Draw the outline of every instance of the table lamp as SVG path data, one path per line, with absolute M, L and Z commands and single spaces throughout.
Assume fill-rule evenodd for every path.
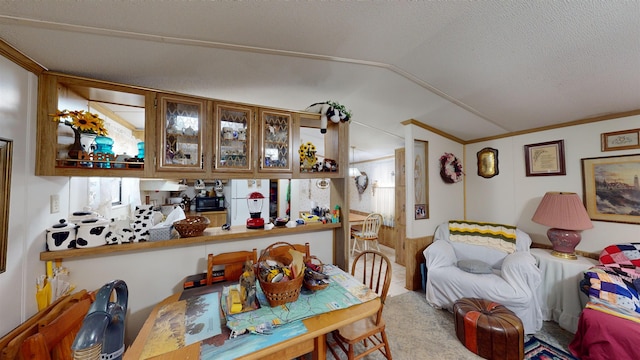
M 535 213 L 532 218 L 533 222 L 552 227 L 547 231 L 547 235 L 553 247 L 552 255 L 562 258 L 574 260 L 578 258 L 575 253 L 575 248 L 581 240 L 581 235 L 579 231 L 592 228 L 593 226 L 581 200 L 576 193 L 562 192 L 547 192 L 544 196 L 537 208 Z

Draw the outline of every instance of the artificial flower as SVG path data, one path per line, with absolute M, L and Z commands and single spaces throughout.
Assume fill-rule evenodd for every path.
M 64 109 L 66 110 L 59 110 L 54 114 L 50 114 L 54 122 L 62 123 L 82 133 L 91 133 L 103 136 L 107 135 L 108 132 L 104 125 L 104 121 L 96 114 L 79 110 L 72 111 Z

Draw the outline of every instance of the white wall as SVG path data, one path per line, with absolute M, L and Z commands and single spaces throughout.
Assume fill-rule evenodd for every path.
M 468 166 L 463 160 L 463 145 L 422 128 L 414 125 L 405 125 L 405 155 L 406 177 L 406 210 L 407 217 L 406 222 L 407 226 L 406 233 L 406 238 L 415 238 L 432 235 L 438 225 L 450 219 L 464 218 L 464 183 L 460 182 L 452 184 L 446 183 L 439 177 L 440 165 L 439 158 L 446 152 L 452 153 L 462 161 L 467 177 L 469 174 L 467 170 Z M 429 197 L 428 201 L 429 215 L 428 219 L 415 220 L 413 211 L 415 203 L 413 178 L 414 168 L 414 139 L 428 141 L 428 169 Z
M 49 225 L 53 225 L 60 215 L 49 215 L 49 195 L 60 194 L 61 208 L 67 206 L 68 193 L 66 186 L 68 178 L 34 177 L 37 95 L 37 77 L 7 59 L 0 57 L 0 114 L 0 137 L 14 140 L 9 216 L 7 270 L 0 275 L 0 334 L 6 333 L 37 311 L 35 300 L 35 280 L 37 275 L 44 273 L 45 269 L 43 263 L 38 260 L 40 251 L 44 249 L 45 243 L 44 230 Z
M 601 152 L 600 133 L 637 128 L 640 121 L 640 116 L 622 118 L 532 133 L 467 145 L 465 170 L 467 175 L 465 179 L 466 193 L 466 215 L 468 219 L 515 224 L 531 235 L 534 242 L 550 244 L 546 236 L 547 227 L 535 223 L 530 220 L 546 191 L 557 191 L 576 192 L 583 198 L 581 163 L 581 158 L 604 157 L 640 153 L 638 150 L 615 151 Z M 549 176 L 525 177 L 524 145 L 544 142 L 564 139 L 566 172 L 566 176 Z M 598 253 L 607 245 L 621 242 L 638 241 L 640 233 L 640 225 L 593 221 L 594 228 L 582 232 L 582 241 L 576 249 Z M 487 179 L 477 176 L 476 153 L 484 147 L 498 148 L 499 174 L 493 178 Z

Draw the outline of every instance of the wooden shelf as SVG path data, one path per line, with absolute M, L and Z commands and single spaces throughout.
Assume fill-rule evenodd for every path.
M 113 245 L 107 245 L 91 248 L 74 249 L 58 251 L 45 251 L 40 253 L 40 261 L 57 260 L 75 258 L 113 255 L 124 252 L 146 251 L 155 249 L 186 246 L 217 242 L 245 240 L 249 239 L 270 237 L 327 230 L 336 229 L 341 228 L 341 223 L 334 223 L 326 224 L 318 223 L 298 226 L 294 228 L 276 227 L 271 230 L 260 229 L 256 230 L 248 229 L 244 226 L 234 226 L 229 230 L 223 230 L 219 227 L 206 229 L 203 236 L 159 241 L 151 241 Z
M 77 168 L 86 169 L 90 171 L 93 168 L 98 168 L 118 170 L 127 170 L 134 169 L 139 170 L 144 168 L 144 162 L 127 162 L 108 160 L 94 160 L 62 159 L 56 159 L 56 168 Z M 102 167 L 103 164 L 107 164 L 109 167 Z M 85 165 L 90 163 L 90 166 Z

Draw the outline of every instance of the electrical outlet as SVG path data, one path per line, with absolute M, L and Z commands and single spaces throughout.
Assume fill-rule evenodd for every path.
M 50 196 L 50 212 L 51 214 L 58 213 L 60 210 L 60 201 L 59 196 L 58 194 L 54 194 Z

